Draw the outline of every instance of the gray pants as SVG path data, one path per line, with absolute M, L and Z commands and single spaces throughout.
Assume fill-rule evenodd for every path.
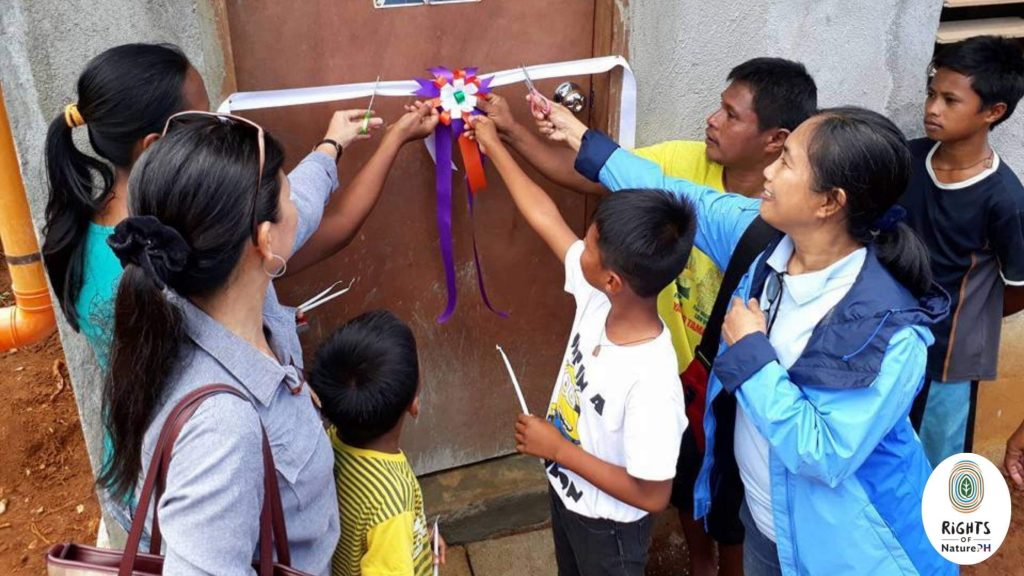
M 549 489 L 551 504 L 552 528 L 559 576 L 643 576 L 651 540 L 652 518 L 649 514 L 638 521 L 626 523 L 603 519 L 593 519 L 575 513 L 567 509 L 554 491 Z
M 743 545 L 743 563 L 745 576 L 781 576 L 782 573 L 778 557 L 777 545 L 758 529 L 746 503 L 745 498 L 740 510 L 740 518 L 745 528 L 745 537 Z

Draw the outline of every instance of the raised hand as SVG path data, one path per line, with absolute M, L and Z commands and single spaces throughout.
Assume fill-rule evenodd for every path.
M 424 138 L 434 131 L 439 120 L 439 115 L 435 107 L 425 102 L 418 101 L 405 106 L 406 113 L 387 129 L 403 141 L 407 142 Z
M 538 111 L 539 106 L 530 106 L 539 132 L 552 141 L 566 144 L 575 150 L 579 150 L 583 136 L 588 128 L 566 108 L 559 104 L 552 103 L 550 114 L 544 115 Z M 526 98 L 532 103 L 534 95 L 529 93 Z
M 465 134 L 467 137 L 476 141 L 480 147 L 483 153 L 488 154 L 488 150 L 492 151 L 503 146 L 498 131 L 496 123 L 488 117 L 484 116 L 473 116 Z
M 367 133 L 363 134 L 362 129 L 367 110 L 363 109 L 338 111 L 334 113 L 323 138 L 335 140 L 342 148 L 346 148 L 354 141 L 372 138 L 372 131 L 379 129 L 385 123 L 382 119 L 371 114 L 368 124 Z
M 478 99 L 477 108 L 484 112 L 488 118 L 494 122 L 499 134 L 504 135 L 508 133 L 518 126 L 507 100 L 503 97 L 494 93 L 490 93 Z

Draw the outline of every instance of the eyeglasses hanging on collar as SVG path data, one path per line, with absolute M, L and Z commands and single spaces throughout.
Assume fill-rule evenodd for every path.
M 769 337 L 777 317 L 780 306 L 785 285 L 784 280 L 785 272 L 781 272 L 772 270 L 766 282 L 764 293 L 768 303 L 766 333 Z

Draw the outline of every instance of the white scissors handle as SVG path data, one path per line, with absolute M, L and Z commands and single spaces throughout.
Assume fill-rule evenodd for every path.
M 356 278 L 352 278 L 347 287 L 333 294 L 328 295 L 332 290 L 344 282 L 343 280 L 339 280 L 324 290 L 298 306 L 297 310 L 303 313 L 303 314 L 335 298 L 348 292 L 351 288 Z
M 440 553 L 438 524 L 440 516 L 435 518 L 433 534 L 433 553 L 434 557 L 433 570 L 433 576 L 439 576 L 439 560 L 438 558 Z

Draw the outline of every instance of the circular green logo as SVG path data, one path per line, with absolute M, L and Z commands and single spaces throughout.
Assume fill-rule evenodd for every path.
M 984 481 L 980 467 L 972 461 L 963 460 L 955 464 L 949 476 L 949 498 L 952 505 L 957 512 L 968 513 L 976 511 L 981 505 L 984 494 Z

